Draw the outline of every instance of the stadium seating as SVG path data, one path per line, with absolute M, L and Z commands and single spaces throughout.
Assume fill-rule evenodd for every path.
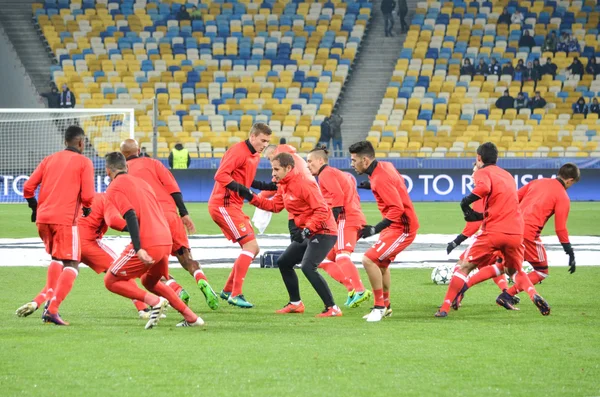
M 252 123 L 261 121 L 269 124 L 277 139 L 285 136 L 290 144 L 306 152 L 320 136 L 320 123 L 332 112 L 357 52 L 371 13 L 371 2 L 349 0 L 306 1 L 198 0 L 185 3 L 189 11 L 194 4 L 201 12 L 201 19 L 179 21 L 176 16 L 183 1 L 127 0 L 47 0 L 33 5 L 33 12 L 44 38 L 59 63 L 52 71 L 53 80 L 59 86 L 66 82 L 77 97 L 78 105 L 89 108 L 109 107 L 136 108 L 136 137 L 151 151 L 152 113 L 154 99 L 158 106 L 159 156 L 165 157 L 176 142 L 182 142 L 194 157 L 221 157 L 228 146 L 245 138 Z M 104 139 L 102 131 L 109 126 L 89 125 L 98 155 L 114 149 L 117 143 Z
M 600 81 L 587 73 L 581 78 L 566 71 L 575 55 L 586 65 L 588 57 L 600 55 L 599 32 L 600 10 L 595 1 L 487 1 L 481 2 L 431 1 L 419 3 L 389 85 L 367 138 L 376 146 L 379 157 L 472 157 L 479 144 L 485 141 L 494 141 L 501 151 L 501 157 L 599 157 L 600 127 L 597 114 L 573 114 L 571 106 L 581 95 L 588 101 L 600 94 Z M 520 58 L 526 63 L 539 57 L 543 64 L 549 56 L 558 67 L 556 78 L 546 74 L 538 83 L 513 81 L 510 76 L 460 76 L 460 67 L 464 58 L 470 58 L 475 65 L 483 58 L 487 64 L 493 56 L 499 63 L 512 62 L 515 66 Z M 549 104 L 543 109 L 508 110 L 504 113 L 495 107 L 496 100 L 507 88 L 515 98 L 521 90 L 531 97 L 537 89 Z M 582 49 L 582 53 L 542 52 L 541 45 L 550 31 L 567 32 L 576 36 Z M 497 19 L 505 7 L 512 13 L 518 8 L 525 16 L 524 27 L 532 32 L 536 45 L 531 49 L 517 46 L 522 31 L 520 25 L 497 25 Z

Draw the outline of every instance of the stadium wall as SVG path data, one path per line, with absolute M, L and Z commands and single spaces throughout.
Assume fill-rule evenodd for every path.
M 439 168 L 437 169 L 400 169 L 404 176 L 413 201 L 421 202 L 450 201 L 458 201 L 472 190 L 473 184 L 470 171 L 466 169 Z M 191 202 L 204 202 L 208 200 L 214 184 L 214 169 L 190 169 L 173 171 L 186 201 Z M 582 181 L 567 191 L 572 201 L 600 201 L 600 169 L 582 169 Z M 28 179 L 28 175 L 0 175 L 0 203 L 23 203 L 22 192 L 24 182 Z M 519 188 L 534 179 L 555 176 L 555 169 L 533 169 L 521 168 L 519 169 L 510 169 Z M 102 173 L 96 176 L 97 191 L 101 192 L 105 190 L 109 180 Z M 257 174 L 257 179 L 266 181 L 271 179 L 270 169 L 260 168 Z M 364 202 L 375 201 L 371 191 L 359 190 L 361 198 Z M 361 175 L 356 177 L 359 182 L 366 177 Z M 347 166 L 344 170 L 353 173 Z

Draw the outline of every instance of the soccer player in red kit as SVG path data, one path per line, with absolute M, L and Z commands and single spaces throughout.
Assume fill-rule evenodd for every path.
M 234 263 L 233 268 L 220 295 L 223 299 L 227 300 L 229 304 L 243 308 L 250 308 L 254 306 L 245 299 L 242 290 L 244 279 L 253 260 L 259 252 L 259 247 L 249 218 L 242 210 L 244 198 L 239 194 L 250 194 L 248 187 L 252 185 L 260 159 L 260 155 L 269 144 L 272 132 L 270 128 L 264 123 L 255 123 L 250 131 L 249 138 L 230 147 L 225 154 L 214 177 L 215 184 L 208 203 L 209 214 L 213 220 L 221 229 L 225 237 L 241 246 L 242 251 Z
M 31 222 L 36 222 L 39 234 L 43 241 L 47 252 L 52 258 L 47 274 L 46 293 L 47 307 L 42 317 L 43 321 L 61 325 L 69 325 L 58 314 L 59 306 L 71 290 L 77 276 L 81 253 L 77 224 L 83 205 L 83 216 L 89 216 L 94 195 L 94 171 L 92 161 L 82 154 L 85 146 L 85 135 L 82 128 L 75 126 L 71 126 L 66 129 L 65 136 L 66 149 L 46 157 L 38 166 L 24 185 L 24 196 L 32 210 Z M 41 185 L 37 201 L 35 197 L 35 190 Z
M 318 183 L 322 193 L 337 222 L 338 228 L 338 236 L 337 243 L 320 266 L 333 278 L 344 285 L 348 291 L 348 298 L 344 306 L 357 307 L 363 302 L 370 299 L 372 293 L 364 287 L 357 269 L 351 259 L 351 255 L 355 248 L 358 238 L 358 233 L 366 223 L 366 219 L 361 209 L 359 196 L 357 191 L 355 177 L 328 165 L 328 153 L 325 148 L 317 147 L 308 154 L 307 165 L 312 175 L 318 178 Z
M 288 153 L 280 153 L 272 159 L 272 175 L 278 186 L 277 194 L 271 199 L 267 199 L 259 195 L 255 195 L 250 191 L 242 193 L 243 197 L 259 208 L 271 212 L 281 212 L 284 208 L 292 214 L 297 228 L 292 238 L 292 242 L 278 259 L 277 263 L 289 296 L 289 303 L 276 312 L 280 314 L 303 313 L 305 309 L 300 297 L 298 279 L 294 269 L 295 264 L 300 263 L 303 272 L 325 305 L 325 309 L 316 317 L 337 317 L 342 316 L 342 312 L 335 303 L 327 283 L 317 271 L 318 266 L 334 246 L 337 239 L 337 226 L 333 215 L 321 193 L 317 184 L 313 177 L 308 178 L 303 170 L 295 168 L 294 157 Z
M 479 146 L 477 153 L 477 165 L 479 169 L 475 173 L 475 187 L 470 195 L 462 199 L 461 205 L 466 221 L 476 221 L 483 220 L 482 233 L 478 235 L 466 255 L 466 260 L 461 263 L 461 268 L 455 271 L 452 278 L 442 305 L 435 317 L 446 317 L 451 304 L 466 286 L 467 276 L 474 268 L 491 262 L 495 256 L 495 251 L 500 251 L 504 257 L 504 266 L 520 288 L 527 291 L 531 299 L 543 315 L 547 315 L 551 312 L 549 305 L 537 292 L 522 268 L 524 250 L 523 241 L 523 218 L 521 213 L 514 179 L 510 173 L 496 166 L 498 154 L 496 146 L 490 141 Z M 484 199 L 484 213 L 476 213 L 470 206 L 473 202 Z M 496 301 L 504 307 L 501 294 Z
M 580 170 L 575 164 L 567 163 L 560 168 L 556 179 L 546 178 L 535 180 L 522 187 L 518 192 L 520 207 L 524 221 L 524 260 L 530 263 L 535 270 L 527 275 L 533 285 L 540 283 L 548 276 L 548 263 L 545 249 L 540 238 L 541 232 L 549 219 L 554 215 L 555 219 L 555 230 L 558 238 L 562 245 L 565 252 L 569 257 L 569 272 L 574 273 L 576 269 L 575 255 L 570 243 L 567 227 L 567 222 L 570 205 L 570 199 L 565 191 L 580 180 Z M 521 290 L 517 284 L 500 296 L 502 301 L 508 303 L 503 306 L 509 309 L 514 309 L 516 296 Z M 482 274 L 473 283 L 482 282 L 490 277 Z
M 351 155 L 351 165 L 358 174 L 367 174 L 369 178 L 369 184 L 374 195 L 383 220 L 374 226 L 367 225 L 360 231 L 359 236 L 365 238 L 375 235 L 380 234 L 377 242 L 364 254 L 362 263 L 368 275 L 373 291 L 375 303 L 373 309 L 366 317 L 368 322 L 378 322 L 383 318 L 391 315 L 391 306 L 389 300 L 389 295 L 391 284 L 391 277 L 389 266 L 396 256 L 410 245 L 415 239 L 419 225 L 417 217 L 403 178 L 391 163 L 376 161 L 375 156 L 375 151 L 371 143 L 367 141 L 361 141 L 350 146 L 349 151 Z
M 169 304 L 183 315 L 184 319 L 176 326 L 200 326 L 204 324 L 203 320 L 190 310 L 171 288 L 160 282 L 162 277 L 168 277 L 168 260 L 172 247 L 172 238 L 167 221 L 154 192 L 147 182 L 127 174 L 127 165 L 125 157 L 119 152 L 111 152 L 106 157 L 106 171 L 111 181 L 106 193 L 107 200 L 126 221 L 128 231 L 131 236 L 131 242 L 112 264 L 104 279 L 106 288 L 113 293 L 132 299 L 142 301 L 151 306 L 150 317 L 145 328 L 150 329 L 157 325 L 164 312 Z M 142 283 L 149 293 L 144 291 L 130 280 L 140 277 Z
M 126 157 L 128 166 L 128 175 L 141 178 L 151 186 L 162 208 L 168 223 L 173 240 L 171 255 L 176 256 L 182 267 L 192 275 L 204 296 L 209 307 L 213 310 L 218 309 L 218 298 L 209 284 L 207 279 L 198 262 L 192 258 L 187 232 L 195 233 L 195 226 L 189 215 L 177 182 L 171 173 L 160 161 L 147 157 L 139 157 L 140 149 L 138 143 L 133 139 L 127 139 L 121 144 L 120 151 Z M 180 292 L 180 297 L 187 303 L 190 297 L 184 289 L 177 288 Z

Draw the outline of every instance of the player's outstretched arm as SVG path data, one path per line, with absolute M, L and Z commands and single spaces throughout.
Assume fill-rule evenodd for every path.
M 249 191 L 251 193 L 247 196 L 242 196 L 249 201 L 251 205 L 266 211 L 277 213 L 281 212 L 285 208 L 282 194 L 277 193 L 272 199 L 269 199 L 260 195 L 256 195 Z
M 450 254 L 452 251 L 454 249 L 467 239 L 468 237 L 463 234 L 459 234 L 454 240 L 448 243 L 446 251 L 447 251 L 447 254 Z
M 278 187 L 276 183 L 272 182 L 266 182 L 255 180 L 254 180 L 251 185 L 252 188 L 255 189 L 263 191 L 277 191 Z
M 460 205 L 463 212 L 465 221 L 470 222 L 483 221 L 483 214 L 475 211 L 469 206 L 476 201 L 482 199 L 477 194 L 472 193 L 462 199 Z

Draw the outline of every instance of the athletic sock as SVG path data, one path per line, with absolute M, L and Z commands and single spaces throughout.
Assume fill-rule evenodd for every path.
M 171 288 L 176 294 L 180 294 L 179 293 L 183 288 L 182 286 L 178 284 L 174 278 L 171 278 L 164 283 Z
M 449 312 L 450 306 L 467 281 L 467 275 L 462 272 L 461 270 L 457 270 L 452 277 L 446 294 L 442 305 L 439 311 Z
M 375 289 L 373 290 L 374 298 L 374 306 L 379 307 L 385 307 L 384 298 L 384 294 L 383 289 Z
M 303 302 L 301 301 L 294 301 L 289 303 L 291 303 L 291 304 L 295 305 L 299 305 Z
M 133 279 L 126 279 L 120 278 L 109 272 L 104 277 L 105 286 L 108 290 L 116 294 L 133 300 L 136 305 L 136 309 L 138 303 L 144 303 L 151 306 L 157 305 L 159 302 L 158 296 L 147 292 L 141 289 Z M 145 306 L 139 310 L 144 310 Z
M 61 273 L 58 279 L 56 288 L 56 292 L 50 303 L 48 311 L 53 314 L 57 313 L 60 305 L 72 289 L 75 280 L 78 274 L 78 270 L 72 267 L 65 267 Z
M 353 290 L 352 282 L 346 276 L 340 267 L 336 262 L 328 261 L 330 260 L 325 259 L 318 267 L 322 269 L 331 277 L 336 281 L 345 286 L 349 292 Z
M 389 291 L 385 292 L 384 290 L 383 295 L 384 306 L 387 307 L 390 305 L 390 299 L 389 295 L 390 295 Z
M 467 285 L 469 288 L 486 280 L 496 277 L 500 274 L 499 269 L 494 265 L 492 266 L 487 266 L 483 267 L 475 274 L 470 277 L 467 283 Z
M 132 301 L 137 311 L 144 311 L 147 307 L 146 303 L 143 303 L 145 302 L 134 299 Z
M 197 283 L 201 280 L 209 281 L 207 279 L 207 278 L 204 273 L 201 269 L 199 269 L 195 271 L 193 275 L 195 279 L 196 283 Z
M 547 276 L 547 274 L 542 273 L 535 271 L 534 271 L 528 274 L 529 281 L 530 280 L 533 286 L 539 283 L 544 280 Z M 507 291 L 509 295 L 513 296 L 517 294 L 522 291 L 522 290 L 518 288 L 516 284 L 509 289 Z
M 40 306 L 44 301 L 52 299 L 56 290 L 56 285 L 59 277 L 63 270 L 63 266 L 62 263 L 55 261 L 51 261 L 47 271 L 47 279 L 46 284 L 44 288 L 33 300 Z
M 155 293 L 167 299 L 172 307 L 182 314 L 185 320 L 191 323 L 195 322 L 197 320 L 198 316 L 189 309 L 181 299 L 177 295 L 173 290 L 159 282 L 151 289 Z
M 240 254 L 236 260 L 234 264 L 235 272 L 233 280 L 233 284 L 231 292 L 231 296 L 234 297 L 242 294 L 244 280 L 250 266 L 254 258 L 254 254 L 248 251 L 243 250 Z
M 231 292 L 233 288 L 233 281 L 235 277 L 235 269 L 236 271 L 235 264 L 234 264 L 226 282 L 223 288 L 223 291 L 227 292 Z
M 352 261 L 349 254 L 337 254 L 336 257 L 336 262 L 344 275 L 348 279 L 349 279 L 353 289 L 357 292 L 364 292 L 365 290 L 364 286 L 360 277 L 358 270 Z
M 499 276 L 493 278 L 494 283 L 499 287 L 501 291 L 507 290 L 508 286 L 506 278 L 507 277 L 503 274 Z
M 514 278 L 515 284 L 518 289 L 526 292 L 529 296 L 532 301 L 536 294 L 537 296 L 537 291 L 530 280 L 527 274 L 521 269 L 515 273 Z

